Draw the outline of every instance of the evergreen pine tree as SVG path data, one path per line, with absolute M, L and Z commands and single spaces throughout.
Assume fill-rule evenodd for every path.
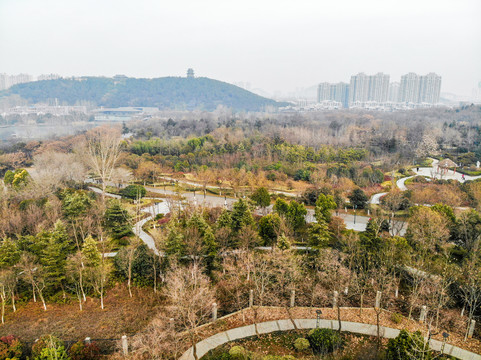
M 15 242 L 9 238 L 5 238 L 0 243 L 0 268 L 5 268 L 10 267 L 14 265 L 19 261 L 20 257 L 20 252 Z
M 234 232 L 239 231 L 242 227 L 253 224 L 254 220 L 248 203 L 246 200 L 241 198 L 233 205 L 233 210 L 231 216 L 232 221 L 231 223 L 231 227 Z
M 311 224 L 308 231 L 309 235 L 308 239 L 311 247 L 318 248 L 323 248 L 327 247 L 331 239 L 331 235 L 328 226 L 326 222 L 321 220 L 320 222 Z
M 218 250 L 218 246 L 216 242 L 215 237 L 210 227 L 208 227 L 205 232 L 203 237 L 202 252 L 205 258 L 206 268 L 209 275 L 215 268 L 217 258 Z
M 331 219 L 331 211 L 337 207 L 336 203 L 331 195 L 327 195 L 320 193 L 317 200 L 316 199 L 315 216 L 316 220 L 318 223 L 322 221 L 329 223 Z
M 128 245 L 128 240 L 127 238 L 133 235 L 132 226 L 131 222 L 132 218 L 126 209 L 122 207 L 119 201 L 113 201 L 107 209 L 104 216 L 104 226 L 114 242 L 118 245 L 123 246 Z
M 101 257 L 102 256 L 99 250 L 97 245 L 97 241 L 94 239 L 89 235 L 84 241 L 82 248 L 82 253 L 84 256 L 86 260 L 87 266 L 96 266 L 100 263 Z
M 223 209 L 220 215 L 217 220 L 216 224 L 217 228 L 230 228 L 232 224 L 232 221 L 231 214 L 227 209 Z

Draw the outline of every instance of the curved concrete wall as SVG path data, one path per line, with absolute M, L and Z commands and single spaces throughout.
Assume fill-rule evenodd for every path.
M 277 320 L 235 328 L 224 332 L 219 333 L 201 341 L 196 344 L 197 354 L 199 359 L 209 351 L 231 341 L 257 335 L 280 331 L 294 330 L 295 328 L 291 320 Z M 366 335 L 377 336 L 377 326 L 373 325 L 354 322 L 342 321 L 341 326 L 342 331 Z M 444 346 L 444 353 L 463 360 L 481 360 L 481 356 L 472 352 L 447 344 Z M 297 329 L 311 329 L 316 328 L 316 319 L 294 319 Z M 399 334 L 400 330 L 381 326 L 380 330 L 381 336 L 385 338 L 394 338 Z M 338 320 L 319 320 L 319 327 L 323 328 L 338 329 Z M 194 360 L 193 352 L 193 348 L 189 348 L 180 358 L 180 360 Z M 430 346 L 432 350 L 440 351 L 442 347 L 442 341 L 430 340 Z

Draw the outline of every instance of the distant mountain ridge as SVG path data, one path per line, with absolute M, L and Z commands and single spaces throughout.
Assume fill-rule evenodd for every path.
M 47 80 L 18 84 L 0 93 L 0 96 L 18 95 L 33 104 L 55 99 L 62 103 L 73 105 L 82 100 L 91 102 L 98 106 L 113 107 L 129 106 L 142 107 L 157 107 L 161 109 L 184 110 L 204 110 L 211 111 L 216 109 L 218 105 L 223 105 L 238 111 L 261 111 L 268 107 L 277 107 L 287 105 L 255 94 L 231 84 L 203 77 L 196 78 L 174 77 L 167 77 L 150 79 L 119 77 L 110 78 L 104 77 L 83 77 L 74 79 L 63 79 Z

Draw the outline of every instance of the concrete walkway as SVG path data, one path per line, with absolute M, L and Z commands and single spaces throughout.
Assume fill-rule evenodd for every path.
M 447 180 L 456 180 L 462 183 L 466 182 L 464 181 L 475 180 L 481 178 L 481 175 L 475 176 L 465 175 L 463 180 L 463 174 L 456 172 L 452 170 L 449 170 L 445 173 L 441 173 L 438 169 L 438 165 L 439 161 L 436 159 L 432 159 L 432 167 L 422 167 L 417 170 L 417 168 L 411 169 L 418 175 L 430 178 L 442 179 Z
M 376 204 L 376 205 L 380 204 L 380 198 L 388 193 L 386 192 L 380 192 L 382 193 L 377 193 L 373 195 L 372 196 L 369 202 L 371 204 Z
M 239 327 L 223 332 L 214 335 L 197 343 L 196 346 L 196 352 L 199 359 L 209 351 L 214 349 L 223 344 L 236 340 L 248 337 L 280 331 L 295 330 L 294 326 L 291 320 L 277 320 Z M 341 327 L 342 331 L 366 335 L 377 336 L 377 325 L 366 324 L 355 322 L 341 321 Z M 462 349 L 446 343 L 444 347 L 444 353 L 463 360 L 481 360 L 481 356 L 472 352 Z M 298 329 L 312 329 L 317 327 L 316 319 L 294 319 L 293 321 Z M 400 332 L 400 330 L 386 327 L 380 327 L 380 333 L 383 338 L 395 338 Z M 330 320 L 320 319 L 318 327 L 323 328 L 338 329 L 338 320 Z M 431 339 L 429 344 L 431 349 L 437 351 L 441 351 L 443 344 L 441 341 Z M 193 349 L 191 346 L 180 358 L 180 360 L 195 360 L 193 353 Z

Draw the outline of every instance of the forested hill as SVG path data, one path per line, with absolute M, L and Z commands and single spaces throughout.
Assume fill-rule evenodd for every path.
M 98 106 L 113 107 L 129 106 L 148 107 L 157 107 L 161 109 L 193 110 L 197 109 L 210 111 L 216 109 L 218 105 L 223 105 L 235 110 L 256 111 L 261 111 L 267 106 L 281 106 L 285 104 L 262 97 L 238 87 L 227 83 L 207 78 L 191 78 L 169 77 L 150 79 L 128 78 L 84 77 L 76 79 L 65 79 L 49 80 L 18 84 L 0 93 L 0 96 L 18 95 L 32 103 L 44 102 L 50 99 L 58 99 L 59 103 L 73 105 L 82 100 L 89 101 Z

